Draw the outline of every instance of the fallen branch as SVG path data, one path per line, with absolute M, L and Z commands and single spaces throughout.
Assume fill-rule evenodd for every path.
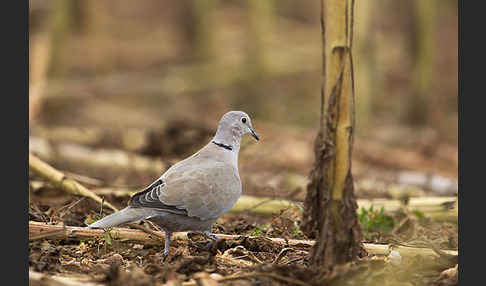
M 67 192 L 75 195 L 79 195 L 91 198 L 101 204 L 102 200 L 99 196 L 89 190 L 74 180 L 67 177 L 61 172 L 44 162 L 35 156 L 29 153 L 29 169 L 36 174 L 53 184 L 60 187 L 63 190 Z M 117 211 L 118 209 L 109 203 L 104 201 L 104 204 L 113 210 Z
M 104 236 L 106 230 L 100 229 L 92 229 L 84 227 L 78 227 L 55 225 L 49 225 L 44 223 L 29 221 L 29 239 L 46 232 L 53 233 L 47 239 L 57 239 L 82 240 L 97 239 Z M 411 257 L 417 255 L 436 257 L 440 256 L 434 249 L 403 246 L 395 246 L 384 244 L 379 244 L 363 243 L 364 248 L 369 254 L 376 255 L 388 255 L 391 250 L 398 251 L 402 257 Z M 124 228 L 112 228 L 109 235 L 114 239 L 119 239 L 131 243 L 143 243 L 149 245 L 162 245 L 163 241 L 163 235 L 152 235 L 140 230 L 136 230 Z M 315 242 L 312 240 L 298 240 L 294 239 L 286 240 L 282 238 L 266 238 L 269 242 L 277 244 L 283 247 L 298 247 L 296 246 L 312 247 Z M 187 240 L 187 233 L 183 232 L 178 232 L 173 235 L 173 239 L 178 240 Z M 215 234 L 218 238 L 225 239 L 238 239 L 243 236 L 233 235 Z M 449 255 L 458 255 L 458 252 L 454 250 L 440 250 Z M 247 239 L 261 239 L 261 237 L 248 236 Z M 63 230 L 65 228 L 64 232 L 55 233 L 55 231 Z
M 448 207 L 449 202 L 457 201 L 457 197 L 419 197 L 415 198 L 410 198 L 408 204 L 409 211 L 420 211 L 427 217 L 431 218 L 438 221 L 442 221 L 457 222 L 457 205 L 455 202 L 453 208 Z M 230 212 L 235 213 L 247 212 L 256 213 L 266 216 L 277 214 L 284 209 L 295 207 L 301 209 L 301 203 L 282 199 L 275 199 L 264 197 L 258 197 L 242 195 L 230 211 Z M 361 199 L 357 201 L 360 209 L 362 207 L 367 209 L 372 205 L 376 208 L 384 207 L 385 212 L 391 212 L 398 211 L 403 205 L 402 200 L 375 199 L 369 200 L 365 199 Z M 120 197 L 129 197 L 138 190 L 102 188 L 92 190 L 99 195 L 112 195 Z
M 410 198 L 408 205 L 409 210 L 412 211 L 416 210 L 421 212 L 426 216 L 439 221 L 446 221 L 457 222 L 457 207 L 450 209 L 447 205 L 447 203 L 456 201 L 458 197 L 418 197 L 416 198 Z M 283 209 L 296 206 L 300 209 L 300 204 L 291 201 L 280 199 L 271 199 L 263 197 L 244 196 L 243 194 L 231 210 L 231 212 L 244 212 L 249 209 L 253 212 L 265 215 L 271 215 L 279 213 Z M 383 207 L 386 212 L 395 212 L 404 206 L 401 200 L 375 199 L 370 200 L 366 199 L 361 199 L 357 201 L 359 208 L 364 208 L 368 209 L 371 205 L 377 208 Z M 257 208 L 253 206 L 258 205 Z
M 44 232 L 42 232 L 36 235 L 33 235 L 29 237 L 29 241 L 32 241 L 40 239 L 53 237 L 59 235 L 63 235 L 67 232 L 66 231 L 65 227 L 59 230 L 55 230 Z
M 147 156 L 143 156 L 117 149 L 95 149 L 76 144 L 65 143 L 55 144 L 49 143 L 49 141 L 38 137 L 30 137 L 29 144 L 29 151 L 36 154 L 43 159 L 52 162 L 61 161 L 96 169 L 111 170 L 133 170 L 140 172 L 160 175 L 166 169 L 166 165 L 159 159 L 153 159 Z

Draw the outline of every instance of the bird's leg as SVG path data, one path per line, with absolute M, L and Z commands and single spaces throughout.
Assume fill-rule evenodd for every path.
M 164 259 L 168 257 L 170 252 L 170 241 L 172 233 L 172 232 L 165 231 L 165 245 L 163 255 Z

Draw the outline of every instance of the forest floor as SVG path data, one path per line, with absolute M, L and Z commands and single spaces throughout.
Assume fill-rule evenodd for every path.
M 304 240 L 309 239 L 299 230 L 300 212 L 298 206 L 277 210 L 271 216 L 259 214 L 250 206 L 246 211 L 226 214 L 218 220 L 213 229 L 215 233 L 239 236 L 223 240 L 208 249 L 200 244 L 205 240 L 202 235 L 191 234 L 188 239 L 174 239 L 171 245 L 170 257 L 164 261 L 162 257 L 163 244 L 145 244 L 141 242 L 128 242 L 111 236 L 109 232 L 89 240 L 31 237 L 29 244 L 29 261 L 32 285 L 81 285 L 160 285 L 167 283 L 174 285 L 214 285 L 218 279 L 220 284 L 254 285 L 311 285 L 310 276 L 312 266 L 308 258 L 310 244 L 274 244 L 267 238 L 276 238 Z M 448 182 L 457 180 L 454 147 L 442 146 L 431 156 L 424 155 L 423 148 L 382 144 L 362 138 L 355 143 L 354 165 L 357 199 L 398 199 L 406 202 L 407 198 L 420 197 L 455 196 L 457 185 L 447 186 Z M 263 144 L 244 140 L 240 160 L 240 170 L 245 195 L 289 199 L 302 206 L 308 172 L 313 161 L 312 144 L 314 135 L 311 131 L 286 129 L 263 123 L 255 123 L 257 130 L 269 140 Z M 398 263 L 387 255 L 367 254 L 347 268 L 337 269 L 332 279 L 338 285 L 377 285 L 457 285 L 457 257 L 445 261 L 438 256 L 428 257 L 420 254 L 404 257 Z M 381 213 L 379 208 L 360 208 L 358 212 L 363 228 L 366 243 L 405 245 L 452 250 L 458 250 L 457 221 L 431 219 L 419 211 L 411 211 L 405 203 L 397 211 Z M 60 188 L 41 179 L 31 172 L 29 220 L 50 225 L 83 226 L 100 216 L 100 204 L 88 198 L 67 194 Z M 49 163 L 94 191 L 121 186 L 137 190 L 161 174 L 125 170 L 109 170 L 51 157 Z M 181 151 L 165 146 L 166 153 L 148 148 L 143 151 L 132 152 L 151 158 L 162 158 L 166 168 L 200 146 L 212 132 L 205 134 L 206 127 L 185 126 L 186 132 L 175 134 L 170 124 L 159 133 L 161 140 L 169 136 L 174 144 L 189 142 L 186 137 L 199 137 Z M 122 209 L 130 197 L 125 194 L 103 192 L 104 200 Z M 431 183 L 427 180 L 407 182 L 408 177 L 432 179 L 443 183 Z M 56 142 L 51 138 L 47 142 L 59 146 L 67 142 Z M 31 136 L 31 151 L 36 153 L 35 143 Z M 280 135 L 289 139 L 284 142 L 276 140 Z M 37 140 L 46 134 L 32 134 Z M 112 213 L 106 206 L 102 214 Z M 98 143 L 97 149 L 103 150 L 103 143 Z M 150 230 L 151 224 L 140 223 Z
M 45 88 L 29 98 L 29 151 L 120 209 L 126 206 L 130 192 L 142 189 L 159 177 L 169 166 L 199 150 L 213 135 L 220 115 L 233 108 L 247 111 L 261 140 L 258 142 L 244 137 L 238 161 L 244 196 L 264 197 L 264 203 L 244 206 L 239 212 L 230 212 L 220 217 L 212 230 L 217 234 L 234 235 L 207 249 L 201 244 L 207 240 L 196 234 L 173 238 L 168 259 L 162 260 L 163 242 L 134 241 L 118 238 L 110 234 L 117 230 L 134 228 L 141 233 L 140 226 L 153 231 L 153 226 L 144 222 L 138 225 L 121 225 L 89 239 L 80 239 L 74 235 L 58 239 L 59 233 L 29 234 L 29 275 L 31 285 L 322 285 L 332 281 L 334 285 L 457 285 L 457 256 L 445 256 L 441 251 L 458 251 L 457 216 L 432 215 L 438 207 L 445 209 L 457 199 L 458 185 L 457 113 L 444 108 L 445 94 L 457 94 L 454 69 L 445 69 L 435 87 L 437 96 L 427 101 L 435 102 L 431 112 L 436 126 L 401 126 L 403 114 L 410 100 L 406 69 L 410 60 L 389 52 L 409 46 L 395 36 L 414 35 L 401 30 L 411 19 L 406 11 L 401 18 L 404 25 L 395 24 L 396 13 L 384 13 L 375 19 L 387 24 L 379 25 L 389 30 L 385 35 L 394 35 L 380 51 L 380 57 L 388 57 L 395 74 L 383 74 L 395 82 L 380 92 L 384 95 L 374 99 L 380 110 L 357 112 L 357 137 L 354 140 L 352 171 L 357 199 L 372 202 L 357 211 L 363 228 L 364 243 L 387 246 L 398 251 L 403 245 L 416 249 L 412 254 L 401 253 L 401 260 L 390 250 L 365 254 L 357 262 L 337 268 L 320 284 L 312 279 L 314 269 L 308 258 L 312 243 L 299 229 L 308 176 L 314 162 L 313 144 L 319 119 L 321 56 L 320 24 L 316 12 L 311 24 L 279 17 L 276 31 L 264 39 L 269 52 L 266 61 L 267 74 L 261 78 L 248 77 L 252 66 L 245 50 L 249 40 L 244 36 L 247 11 L 233 5 L 217 11 L 215 18 L 222 24 L 215 25 L 213 32 L 218 63 L 208 66 L 183 58 L 195 47 L 184 42 L 167 2 L 154 1 L 164 9 L 147 6 L 143 18 L 132 18 L 145 4 L 126 1 L 115 10 L 101 1 L 91 3 L 102 9 L 92 9 L 98 15 L 90 19 L 103 19 L 100 24 L 93 24 L 97 32 L 72 33 L 66 48 L 53 52 L 67 71 L 65 76 L 41 79 L 47 68 L 48 42 L 43 34 L 31 30 L 30 71 L 46 84 L 38 85 Z M 85 227 L 89 222 L 113 211 L 87 197 L 67 193 L 31 171 L 29 173 L 29 220 L 31 225 Z M 294 202 L 289 207 L 274 209 L 271 214 L 262 214 L 259 207 L 279 198 Z M 412 199 L 445 198 L 447 202 L 438 206 L 419 204 L 420 210 L 412 206 Z M 378 202 L 395 200 L 401 202 L 390 210 L 386 207 L 382 213 Z M 457 54 L 453 43 L 436 51 L 446 60 L 450 49 Z M 441 37 L 449 41 L 458 33 L 450 28 Z M 367 100 L 362 94 L 357 95 L 357 107 L 365 106 Z M 452 24 L 457 17 L 453 12 L 442 24 Z M 283 243 L 275 243 L 271 238 L 283 238 Z M 357 89 L 365 90 L 364 81 Z M 298 4 L 298 8 L 314 9 Z

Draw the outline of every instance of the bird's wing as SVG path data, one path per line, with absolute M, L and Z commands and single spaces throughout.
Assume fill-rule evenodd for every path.
M 177 208 L 176 206 L 164 204 L 159 198 L 163 189 L 166 185 L 163 179 L 159 178 L 142 191 L 135 194 L 131 197 L 128 203 L 129 207 L 141 207 L 152 208 L 161 210 L 177 214 L 187 215 L 187 211 L 182 208 Z
M 174 169 L 163 176 L 166 182 L 166 184 L 160 193 L 159 199 L 163 204 L 170 205 L 186 210 L 188 216 L 197 217 L 203 220 L 217 218 L 229 210 L 237 200 L 241 194 L 241 184 L 237 169 L 230 164 L 215 160 L 194 159 L 190 164 L 184 164 L 179 167 Z

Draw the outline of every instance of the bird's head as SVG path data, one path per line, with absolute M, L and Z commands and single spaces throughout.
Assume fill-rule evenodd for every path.
M 241 137 L 245 135 L 245 134 L 249 134 L 254 137 L 258 142 L 259 136 L 254 130 L 252 124 L 251 119 L 248 114 L 242 111 L 230 111 L 223 115 L 221 119 L 218 127 L 218 131 L 221 129 L 229 129 L 233 135 L 237 135 Z

